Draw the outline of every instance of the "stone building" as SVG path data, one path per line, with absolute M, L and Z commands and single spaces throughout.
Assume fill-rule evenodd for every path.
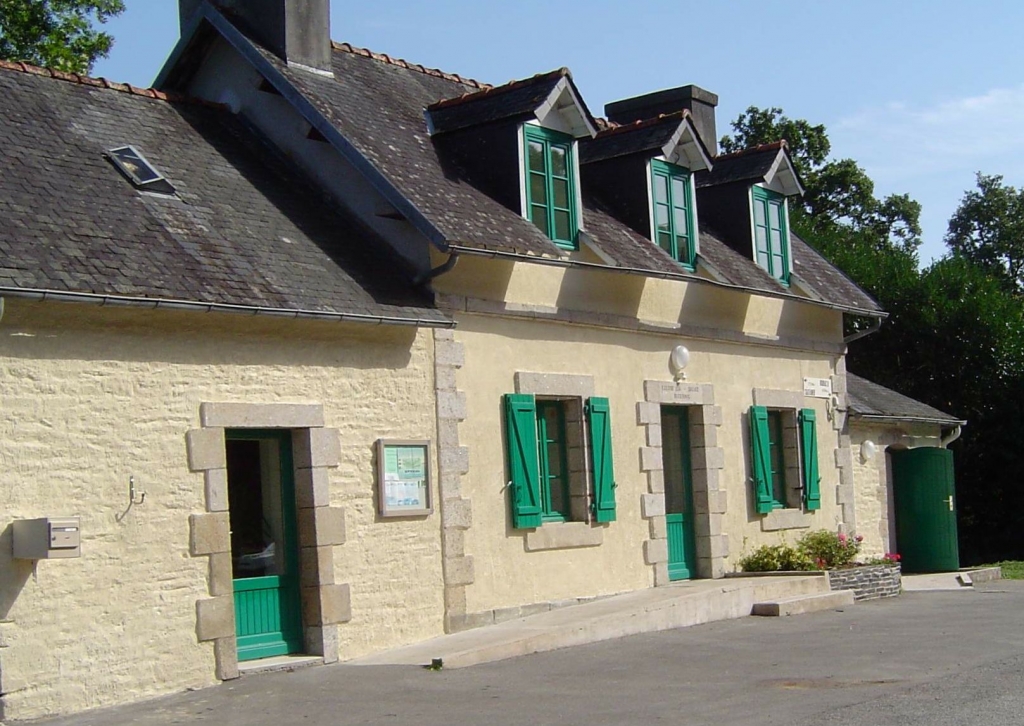
M 0 481 L 0 716 L 28 718 L 123 702 L 238 677 L 239 664 L 281 654 L 307 654 L 329 663 L 594 597 L 726 574 L 745 550 L 814 528 L 861 532 L 863 523 L 881 535 L 891 507 L 854 461 L 843 317 L 885 318 L 878 304 L 788 229 L 788 199 L 803 192 L 784 143 L 719 155 L 715 138 L 715 95 L 692 85 L 622 101 L 593 116 L 565 68 L 497 87 L 330 41 L 327 0 L 275 0 L 280 13 L 259 14 L 242 2 L 181 0 L 182 35 L 152 91 L 0 62 L 0 216 L 0 325 L 5 476 Z

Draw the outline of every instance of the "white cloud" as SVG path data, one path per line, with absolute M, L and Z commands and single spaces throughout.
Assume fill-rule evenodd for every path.
M 964 192 L 973 188 L 975 172 L 1004 175 L 1006 183 L 1016 186 L 1024 185 L 1024 84 L 1018 87 L 993 89 L 980 95 L 946 100 L 929 106 L 898 102 L 863 109 L 854 115 L 826 125 L 835 157 L 855 159 L 876 183 L 876 194 L 906 193 L 923 204 L 922 222 L 925 243 L 920 254 L 925 262 L 944 253 L 942 241 L 948 220 L 955 210 Z
M 914 178 L 946 171 L 957 171 L 967 167 L 989 173 L 1020 173 L 1024 157 L 1024 85 L 1014 88 L 994 89 L 978 96 L 947 100 L 931 106 L 916 107 L 906 103 L 896 102 L 875 108 L 867 108 L 832 125 L 829 130 L 836 156 L 850 156 L 873 170 L 879 181 L 894 183 L 901 178 Z

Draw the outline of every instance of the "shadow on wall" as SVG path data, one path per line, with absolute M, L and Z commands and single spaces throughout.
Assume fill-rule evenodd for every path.
M 0 621 L 7 619 L 10 611 L 25 585 L 34 572 L 36 562 L 13 558 L 13 524 L 8 524 L 0 535 Z

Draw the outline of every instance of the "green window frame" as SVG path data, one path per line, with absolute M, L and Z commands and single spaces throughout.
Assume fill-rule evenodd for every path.
M 784 285 L 789 285 L 789 265 L 790 251 L 785 196 L 760 186 L 753 186 L 752 197 L 754 232 L 754 244 L 756 263 Z
M 559 247 L 577 250 L 579 229 L 575 175 L 574 139 L 569 135 L 528 124 L 524 128 L 524 147 L 526 210 L 528 219 Z
M 690 172 L 686 169 L 660 160 L 651 160 L 652 241 L 692 272 L 695 263 L 697 234 Z
M 580 440 L 569 442 L 570 428 L 566 423 L 570 398 L 537 398 L 531 394 L 505 394 L 504 401 L 506 428 L 506 448 L 513 527 L 517 529 L 541 527 L 545 522 L 563 522 L 572 519 L 568 448 L 584 445 L 582 425 L 577 428 Z M 616 518 L 614 470 L 612 451 L 609 401 L 605 398 L 593 397 L 585 400 L 584 412 L 589 434 L 591 480 L 577 479 L 577 487 L 591 487 L 591 511 L 594 522 L 612 522 Z
M 753 479 L 755 490 L 755 508 L 758 513 L 765 514 L 777 509 L 786 508 L 785 469 L 785 458 L 783 444 L 783 432 L 782 411 L 770 410 L 762 406 L 752 406 L 749 413 L 750 425 L 751 455 L 753 466 Z
M 564 400 L 536 400 L 536 417 L 539 471 L 541 491 L 541 521 L 564 521 L 569 518 L 570 510 L 569 478 L 566 440 L 567 436 L 565 408 Z

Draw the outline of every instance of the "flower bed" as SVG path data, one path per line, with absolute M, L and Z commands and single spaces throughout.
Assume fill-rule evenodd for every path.
M 827 571 L 830 589 L 834 591 L 839 590 L 854 590 L 856 601 L 898 596 L 901 591 L 901 567 L 899 563 L 889 564 L 866 565 Z

